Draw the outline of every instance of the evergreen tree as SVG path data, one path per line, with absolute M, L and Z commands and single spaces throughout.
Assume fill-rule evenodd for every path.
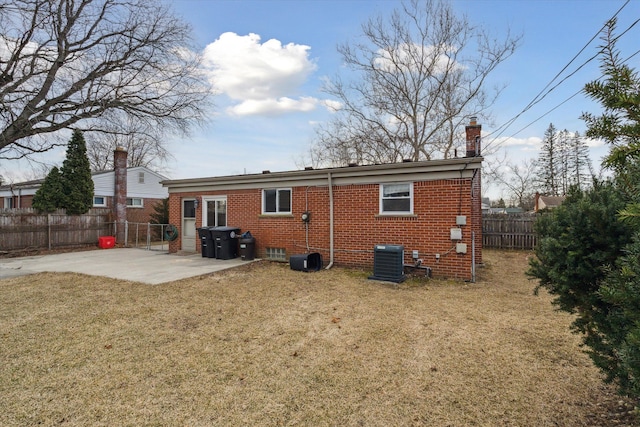
M 90 165 L 87 155 L 86 144 L 82 133 L 78 130 L 74 130 L 72 137 L 69 141 L 65 159 L 61 170 L 62 179 L 61 180 L 63 195 L 63 206 L 66 210 L 67 214 L 73 215 L 84 214 L 93 206 L 94 186 L 91 174 Z
M 539 287 L 544 287 L 555 297 L 553 302 L 562 310 L 576 315 L 571 327 L 575 332 L 580 333 L 592 359 L 611 381 L 617 378 L 618 364 L 615 355 L 618 350 L 614 338 L 618 321 L 609 316 L 615 307 L 602 297 L 601 287 L 620 255 L 622 250 L 631 240 L 632 232 L 628 225 L 619 220 L 618 212 L 626 204 L 623 195 L 613 183 L 594 182 L 593 188 L 585 192 L 573 187 L 562 205 L 539 217 L 535 225 L 539 243 L 535 249 L 536 258 L 531 260 L 528 274 L 539 279 Z
M 604 107 L 603 113 L 599 116 L 589 113 L 583 113 L 581 117 L 587 124 L 587 137 L 603 139 L 612 145 L 611 151 L 606 160 L 606 164 L 614 168 L 624 167 L 627 159 L 634 157 L 640 159 L 640 78 L 635 70 L 624 63 L 615 45 L 617 38 L 615 34 L 616 18 L 607 22 L 603 39 L 604 44 L 601 48 L 601 68 L 604 78 L 593 81 L 585 85 L 585 93 Z
M 537 181 L 541 193 L 551 196 L 557 196 L 560 194 L 559 187 L 560 161 L 559 156 L 558 133 L 552 122 L 545 132 L 541 150 L 538 160 L 538 174 Z
M 605 164 L 614 170 L 615 184 L 604 186 L 595 182 L 591 190 L 570 195 L 561 207 L 539 218 L 535 226 L 540 238 L 529 273 L 540 280 L 540 285 L 556 296 L 555 302 L 562 309 L 577 315 L 573 324 L 574 331 L 581 333 L 592 360 L 606 375 L 607 380 L 616 382 L 621 392 L 640 398 L 640 136 L 640 76 L 620 59 L 615 46 L 615 20 L 610 20 L 605 27 L 601 55 L 603 78 L 585 85 L 585 92 L 603 105 L 603 112 L 600 116 L 584 113 L 582 117 L 588 125 L 587 136 L 603 139 L 613 145 Z
M 150 213 L 150 224 L 160 224 L 164 225 L 169 224 L 169 198 L 165 198 L 155 204 L 153 207 L 154 212 Z M 156 238 L 160 239 L 164 230 L 164 227 L 154 227 L 154 234 Z
M 169 199 L 165 198 L 158 202 L 153 206 L 154 212 L 150 213 L 151 223 L 154 224 L 169 224 Z
M 560 195 L 565 195 L 568 193 L 571 182 L 569 160 L 571 156 L 570 147 L 570 141 L 571 135 L 569 131 L 565 129 L 557 133 L 557 151 L 558 177 L 558 190 Z
M 603 283 L 599 291 L 603 301 L 609 305 L 607 329 L 603 329 L 602 338 L 591 343 L 587 343 L 595 349 L 592 354 L 596 363 L 606 374 L 609 381 L 616 380 L 621 392 L 640 398 L 640 234 L 636 234 L 633 242 L 625 247 L 624 251 L 625 255 L 618 259 L 615 267 Z
M 575 132 L 570 136 L 569 143 L 569 149 L 568 168 L 571 176 L 570 185 L 574 185 L 581 189 L 586 189 L 590 184 L 593 173 L 592 174 L 593 169 L 589 153 L 589 149 L 580 135 L 579 132 Z
M 33 198 L 32 206 L 40 212 L 52 212 L 59 208 L 63 208 L 63 199 L 62 178 L 60 170 L 56 167 L 53 167 L 36 193 Z

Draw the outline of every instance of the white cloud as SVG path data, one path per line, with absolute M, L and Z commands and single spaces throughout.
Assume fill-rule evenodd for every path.
M 514 147 L 521 148 L 527 150 L 537 150 L 541 147 L 542 143 L 542 138 L 537 137 L 533 136 L 534 137 L 521 138 L 507 137 L 503 137 L 499 138 L 493 143 L 499 146 L 508 147 Z
M 585 138 L 585 142 L 588 147 L 592 148 L 596 148 L 605 146 L 608 144 L 602 139 L 597 139 Z
M 274 38 L 262 43 L 259 35 L 253 33 L 243 36 L 227 31 L 205 48 L 203 54 L 203 64 L 208 71 L 212 83 L 219 92 L 223 93 L 237 103 L 226 110 L 233 115 L 271 115 L 292 112 L 306 112 L 325 105 L 323 101 L 310 97 L 295 98 L 301 87 L 318 66 L 309 57 L 309 46 L 292 43 L 284 45 Z
M 328 111 L 332 112 L 336 112 L 341 109 L 343 106 L 342 102 L 327 99 L 322 101 L 322 104 L 326 107 Z
M 314 110 L 319 103 L 316 98 L 308 97 L 302 97 L 298 100 L 287 97 L 280 97 L 282 98 L 252 99 L 246 100 L 227 109 L 228 113 L 234 115 L 276 115 L 294 111 L 305 112 Z
M 375 65 L 386 72 L 393 73 L 398 71 L 407 72 L 413 71 L 427 63 L 431 64 L 432 69 L 431 72 L 435 74 L 458 69 L 464 68 L 464 66 L 451 58 L 448 54 L 456 51 L 455 47 L 449 45 L 438 48 L 435 46 L 425 46 L 413 43 L 413 44 L 404 43 L 397 46 L 394 50 L 382 49 L 378 49 L 378 57 L 374 60 Z

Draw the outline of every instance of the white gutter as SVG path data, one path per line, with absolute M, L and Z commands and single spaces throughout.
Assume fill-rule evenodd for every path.
M 334 261 L 334 206 L 332 186 L 332 176 L 331 172 L 328 172 L 328 181 L 329 197 L 330 219 L 330 262 L 326 268 L 327 270 L 332 268 Z

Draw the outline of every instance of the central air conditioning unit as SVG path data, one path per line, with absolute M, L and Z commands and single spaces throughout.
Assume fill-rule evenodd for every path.
M 405 280 L 404 267 L 404 246 L 398 245 L 376 245 L 374 249 L 374 266 L 373 275 L 368 278 L 371 280 L 389 281 L 392 282 L 399 283 Z

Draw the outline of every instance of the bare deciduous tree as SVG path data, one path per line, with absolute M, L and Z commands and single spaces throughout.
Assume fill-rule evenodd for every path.
M 537 171 L 537 162 L 533 159 L 527 159 L 518 164 L 512 161 L 507 160 L 506 153 L 501 160 L 487 161 L 483 172 L 490 180 L 506 190 L 510 204 L 523 208 L 525 210 L 532 210 L 534 206 L 534 198 L 536 190 L 536 184 L 535 179 Z
M 143 166 L 156 170 L 161 170 L 172 156 L 164 143 L 165 137 L 158 126 L 154 126 L 148 123 L 139 121 L 127 116 L 123 117 L 113 117 L 103 121 L 97 126 L 103 131 L 93 132 L 87 138 L 87 153 L 93 171 L 113 170 L 113 153 L 116 147 L 122 147 L 128 152 L 127 159 L 127 167 Z
M 62 142 L 54 137 L 56 131 L 67 128 L 108 132 L 105 119 L 96 122 L 96 118 L 108 118 L 107 113 L 115 112 L 151 126 L 160 126 L 163 134 L 187 131 L 193 124 L 203 120 L 210 102 L 210 92 L 206 79 L 198 72 L 199 58 L 188 49 L 190 27 L 174 15 L 164 3 L 140 0 L 0 0 L 0 145 L 0 158 L 13 159 L 48 150 Z
M 507 34 L 503 41 L 493 39 L 484 30 L 469 23 L 465 17 L 456 16 L 448 2 L 439 0 L 410 0 L 386 20 L 381 17 L 371 19 L 363 25 L 363 41 L 337 47 L 346 65 L 355 77 L 346 82 L 338 76 L 326 85 L 325 91 L 339 100 L 342 105 L 331 122 L 319 128 L 311 157 L 333 164 L 394 162 L 404 159 L 421 160 L 452 156 L 457 141 L 464 141 L 463 123 L 471 116 L 483 117 L 500 92 L 500 87 L 489 94 L 485 88 L 487 78 L 499 64 L 508 58 L 516 49 L 520 38 Z

